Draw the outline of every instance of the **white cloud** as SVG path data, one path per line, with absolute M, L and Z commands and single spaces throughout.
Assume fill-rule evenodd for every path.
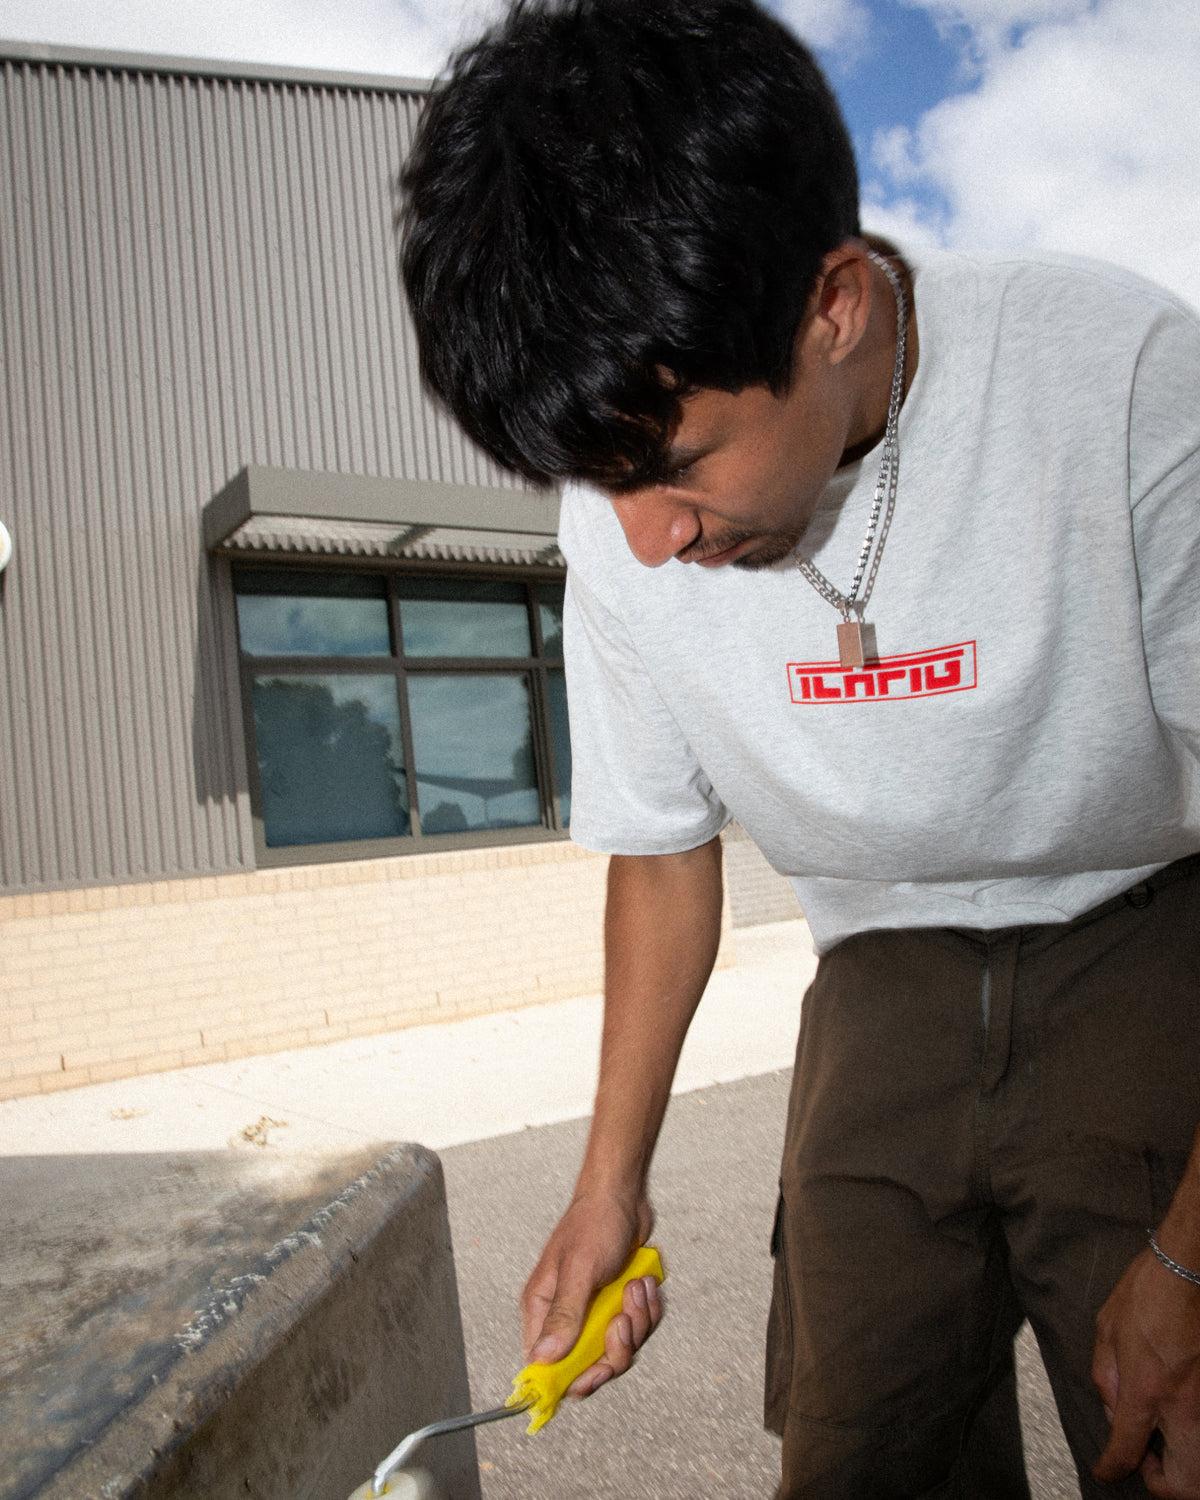
M 767 0 L 770 6 L 809 46 L 826 51 L 838 52 L 847 57 L 856 56 L 866 39 L 870 24 L 870 13 L 863 0 Z
M 904 0 L 909 4 L 922 6 L 936 15 L 952 21 L 960 21 L 974 28 L 1018 27 L 1079 17 L 1095 6 L 1095 0 Z
M 902 0 L 903 4 L 927 10 L 943 35 L 965 39 L 974 55 L 986 57 L 1029 28 L 1049 23 L 1077 19 L 1095 6 L 1097 0 Z
M 973 91 L 944 100 L 925 115 L 914 130 L 884 132 L 875 144 L 884 202 L 932 188 L 948 204 L 948 217 L 936 226 L 945 242 L 962 246 L 1047 248 L 1097 256 L 1129 265 L 1200 304 L 1200 8 L 1191 0 L 1105 0 L 1070 21 L 1046 21 L 994 51 L 983 61 L 980 82 Z M 958 0 L 958 10 L 1036 9 L 1036 3 Z
M 909 249 L 945 246 L 945 236 L 920 202 L 910 198 L 895 198 L 885 203 L 868 197 L 862 206 L 862 224 L 865 231 L 877 234 Z
M 271 0 L 106 0 L 0 0 L 0 35 L 16 40 L 203 58 L 214 58 L 400 76 L 428 77 L 441 67 L 452 47 L 479 29 L 481 18 L 496 7 L 492 0 Z

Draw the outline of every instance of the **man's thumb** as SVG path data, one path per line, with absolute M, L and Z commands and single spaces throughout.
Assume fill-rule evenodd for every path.
M 531 1349 L 529 1359 L 531 1363 L 553 1363 L 564 1357 L 571 1350 L 578 1338 L 583 1322 L 584 1306 L 576 1306 L 573 1299 L 559 1296 L 550 1306 L 537 1341 Z

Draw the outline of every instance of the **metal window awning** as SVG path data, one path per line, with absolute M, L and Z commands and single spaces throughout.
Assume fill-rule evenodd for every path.
M 250 466 L 242 470 L 206 507 L 202 516 L 205 548 L 220 554 L 271 552 L 296 556 L 343 556 L 565 567 L 556 542 L 559 498 L 555 492 L 376 478 Z

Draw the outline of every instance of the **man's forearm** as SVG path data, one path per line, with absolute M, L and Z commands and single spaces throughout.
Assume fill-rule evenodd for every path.
M 642 1193 L 684 1038 L 712 969 L 720 937 L 722 889 L 720 840 L 677 854 L 654 856 L 614 856 L 610 862 L 605 931 L 606 966 L 605 1013 L 600 1072 L 592 1127 L 577 1193 L 596 1191 L 624 1195 Z
M 719 941 L 722 891 L 720 842 L 716 839 L 696 849 L 665 856 L 614 857 L 610 863 L 606 923 L 606 998 L 600 1074 L 589 1141 L 574 1198 L 548 1240 L 522 1297 L 523 1339 L 530 1358 L 549 1361 L 561 1357 L 575 1342 L 592 1289 L 617 1274 L 635 1240 L 645 1242 L 654 1221 L 645 1190 L 646 1178 L 684 1038 L 711 971 Z M 629 1367 L 635 1351 L 662 1315 L 656 1289 L 627 1286 L 622 1314 L 611 1322 L 606 1334 L 605 1357 L 578 1378 L 571 1391 L 581 1395 Z

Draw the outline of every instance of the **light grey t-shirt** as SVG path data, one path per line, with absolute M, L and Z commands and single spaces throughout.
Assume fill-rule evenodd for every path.
M 560 540 L 569 561 L 566 645 L 573 751 L 572 837 L 587 848 L 642 855 L 698 846 L 736 815 L 777 870 L 791 877 L 820 949 L 865 928 L 943 925 L 989 928 L 1069 919 L 1175 858 L 1200 850 L 1200 319 L 1168 294 L 1114 268 L 1090 263 L 930 255 L 916 258 L 919 368 L 901 414 L 899 481 L 894 513 L 865 617 L 875 625 L 879 660 L 856 674 L 837 667 L 836 612 L 788 562 L 761 572 L 636 563 L 605 497 L 580 489 L 565 496 Z M 879 451 L 836 475 L 800 546 L 839 588 L 848 588 L 866 525 Z

